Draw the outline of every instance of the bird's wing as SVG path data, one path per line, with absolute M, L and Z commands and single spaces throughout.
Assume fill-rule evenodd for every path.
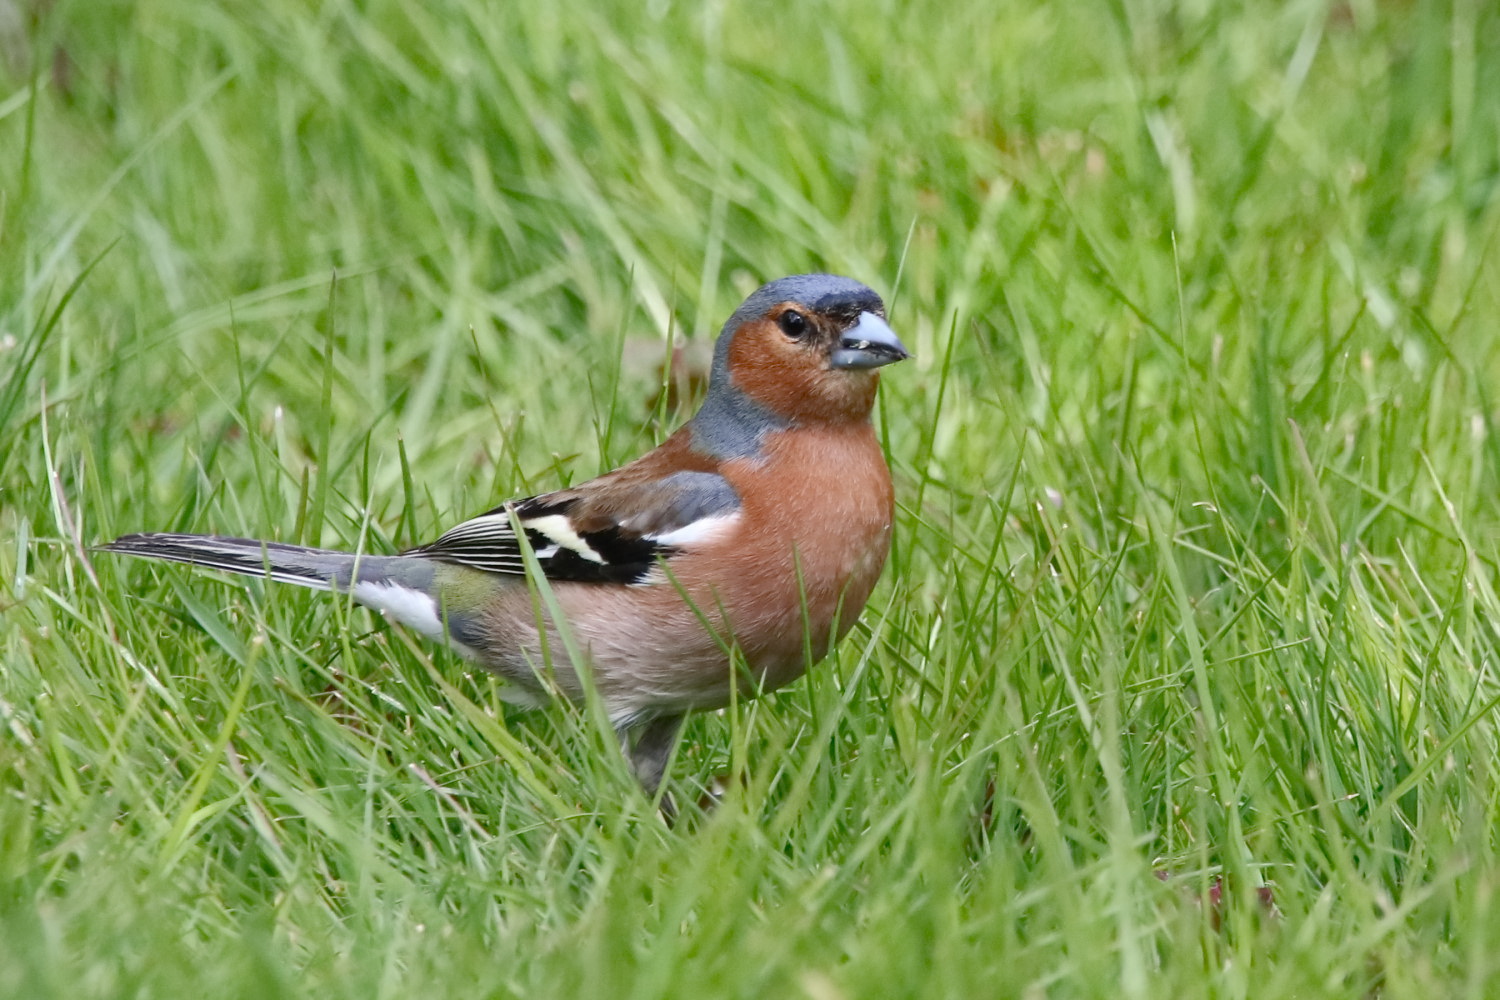
M 525 568 L 515 525 L 521 526 L 543 574 L 550 580 L 630 584 L 645 582 L 658 560 L 713 539 L 732 527 L 740 513 L 740 499 L 731 485 L 715 472 L 681 471 L 660 478 L 612 481 L 608 476 L 575 488 L 512 501 L 453 527 L 433 542 L 405 553 L 504 575 L 524 575 Z

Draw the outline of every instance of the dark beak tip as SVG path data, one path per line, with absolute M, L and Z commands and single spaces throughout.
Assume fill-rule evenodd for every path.
M 903 348 L 866 342 L 861 344 L 849 343 L 843 344 L 833 357 L 833 367 L 843 369 L 866 370 L 879 368 L 908 359 L 911 355 Z

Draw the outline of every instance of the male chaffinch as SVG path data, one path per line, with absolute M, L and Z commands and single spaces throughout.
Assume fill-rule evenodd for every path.
M 511 501 L 458 525 L 431 543 L 391 556 L 352 554 L 250 539 L 165 533 L 124 535 L 102 549 L 342 592 L 433 639 L 440 639 L 510 681 L 506 697 L 534 707 L 552 693 L 580 699 L 586 669 L 645 789 L 656 791 L 685 713 L 727 705 L 734 682 L 732 649 L 738 649 L 752 681 L 747 697 L 794 681 L 849 630 L 868 599 L 887 556 L 892 532 L 893 494 L 889 472 L 870 420 L 880 368 L 909 356 L 885 320 L 882 300 L 864 284 L 839 276 L 815 274 L 782 278 L 757 289 L 730 317 L 717 340 L 707 395 L 698 413 L 657 448 L 623 467 L 571 488 Z M 536 602 L 526 583 L 527 549 L 553 598 Z

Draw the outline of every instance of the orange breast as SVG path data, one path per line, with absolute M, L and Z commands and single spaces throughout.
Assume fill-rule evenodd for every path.
M 871 425 L 862 421 L 773 434 L 766 442 L 764 458 L 733 460 L 722 469 L 743 500 L 741 529 L 701 554 L 717 570 L 707 574 L 730 627 L 750 666 L 770 688 L 799 677 L 809 662 L 822 658 L 854 623 L 875 585 L 889 551 L 893 517 L 893 493 L 888 469 Z M 684 560 L 680 576 L 689 579 L 696 575 Z

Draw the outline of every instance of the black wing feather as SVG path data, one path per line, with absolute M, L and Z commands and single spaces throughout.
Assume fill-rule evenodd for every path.
M 561 491 L 508 502 L 452 528 L 433 542 L 413 549 L 407 553 L 502 575 L 523 576 L 526 568 L 514 524 L 519 523 L 543 573 L 549 580 L 595 583 L 632 584 L 644 582 L 659 560 L 672 556 L 678 549 L 657 539 L 701 519 L 728 515 L 740 509 L 738 496 L 723 477 L 706 472 L 682 472 L 641 485 L 639 498 L 625 492 L 624 497 L 644 502 L 611 504 L 628 510 L 605 510 L 586 489 Z

